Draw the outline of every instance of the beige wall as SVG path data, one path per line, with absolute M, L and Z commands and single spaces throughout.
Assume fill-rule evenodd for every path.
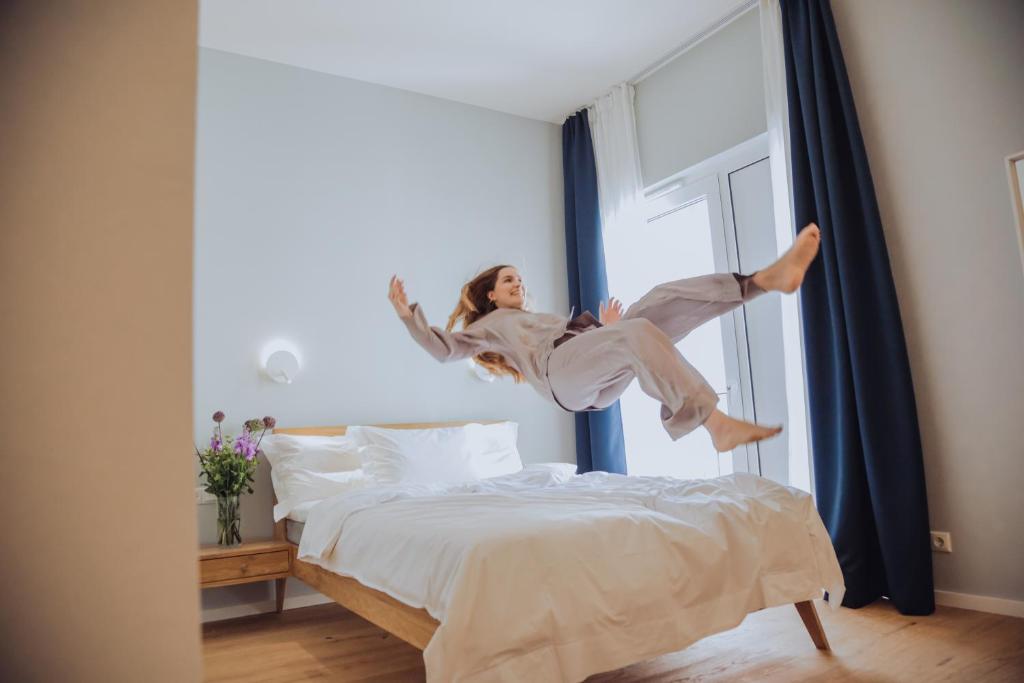
M 0 621 L 0 680 L 12 681 L 197 681 L 200 675 L 191 448 L 191 290 L 196 8 L 194 1 L 47 3 L 6 1 L 0 9 L 0 125 L 0 311 L 4 333 L 1 367 L 0 423 L 4 425 L 0 552 L 4 592 Z
M 920 418 L 932 529 L 952 531 L 953 554 L 934 554 L 936 589 L 1024 601 L 1024 553 L 1019 526 L 1024 518 L 1024 441 L 1020 427 L 1024 412 L 1024 279 L 1003 158 L 1024 148 L 1024 6 L 1019 0 L 968 2 L 960 0 L 833 0 L 833 7 L 874 177 L 905 328 Z

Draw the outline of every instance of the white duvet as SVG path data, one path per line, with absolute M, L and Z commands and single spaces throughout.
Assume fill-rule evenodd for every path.
M 574 477 L 563 469 L 541 466 L 497 478 L 455 486 L 389 486 L 331 497 L 310 510 L 299 548 L 299 558 L 354 578 L 411 606 L 424 608 L 441 623 L 423 654 L 428 682 L 573 681 L 682 648 L 703 637 L 738 625 L 749 612 L 766 607 L 821 597 L 823 588 L 829 592 L 832 606 L 840 603 L 845 588 L 835 553 L 809 495 L 746 473 L 696 481 L 590 473 Z

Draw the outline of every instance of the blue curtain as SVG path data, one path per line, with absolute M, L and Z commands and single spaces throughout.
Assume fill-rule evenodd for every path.
M 900 314 L 871 175 L 830 5 L 828 0 L 781 0 L 790 116 L 795 223 L 798 227 L 815 220 L 822 229 L 821 253 L 809 271 L 801 291 L 818 509 L 833 541 L 846 580 L 845 606 L 860 607 L 886 595 L 903 614 L 923 615 L 935 611 L 925 482 L 916 407 Z
M 608 298 L 608 293 L 597 189 L 596 169 L 587 111 L 582 110 L 566 120 L 562 129 L 566 238 L 566 252 L 570 302 L 577 314 L 589 309 L 596 317 L 601 302 Z M 579 473 L 597 470 L 626 474 L 626 461 L 620 407 L 618 401 L 606 410 L 575 413 L 577 461 Z

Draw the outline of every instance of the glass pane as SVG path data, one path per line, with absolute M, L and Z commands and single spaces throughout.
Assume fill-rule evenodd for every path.
M 708 202 L 703 198 L 646 224 L 636 234 L 606 233 L 604 237 L 610 293 L 628 305 L 660 283 L 715 272 Z M 660 404 L 642 392 L 635 382 L 622 396 L 621 405 L 629 474 L 641 475 L 666 475 L 684 478 L 704 478 L 732 472 L 731 454 L 716 455 L 706 430 L 698 429 L 674 443 L 664 431 L 660 421 Z M 720 323 L 716 318 L 695 330 L 677 345 L 683 356 L 696 367 L 720 396 L 719 409 L 726 411 L 726 370 Z

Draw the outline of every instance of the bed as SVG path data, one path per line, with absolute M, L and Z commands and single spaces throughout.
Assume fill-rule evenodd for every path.
M 844 592 L 839 564 L 809 495 L 745 473 L 706 481 L 685 481 L 662 477 L 629 477 L 599 473 L 568 475 L 554 466 L 537 466 L 499 477 L 455 486 L 389 486 L 329 498 L 311 506 L 302 524 L 284 518 L 275 524 L 275 538 L 290 542 L 292 575 L 346 608 L 423 651 L 428 681 L 574 681 L 681 649 L 703 637 L 737 626 L 750 611 L 793 603 L 816 648 L 830 649 L 812 601 L 826 591 L 835 606 Z M 344 436 L 346 427 L 276 429 L 279 434 Z M 426 429 L 465 425 L 469 423 L 385 424 L 390 429 Z

